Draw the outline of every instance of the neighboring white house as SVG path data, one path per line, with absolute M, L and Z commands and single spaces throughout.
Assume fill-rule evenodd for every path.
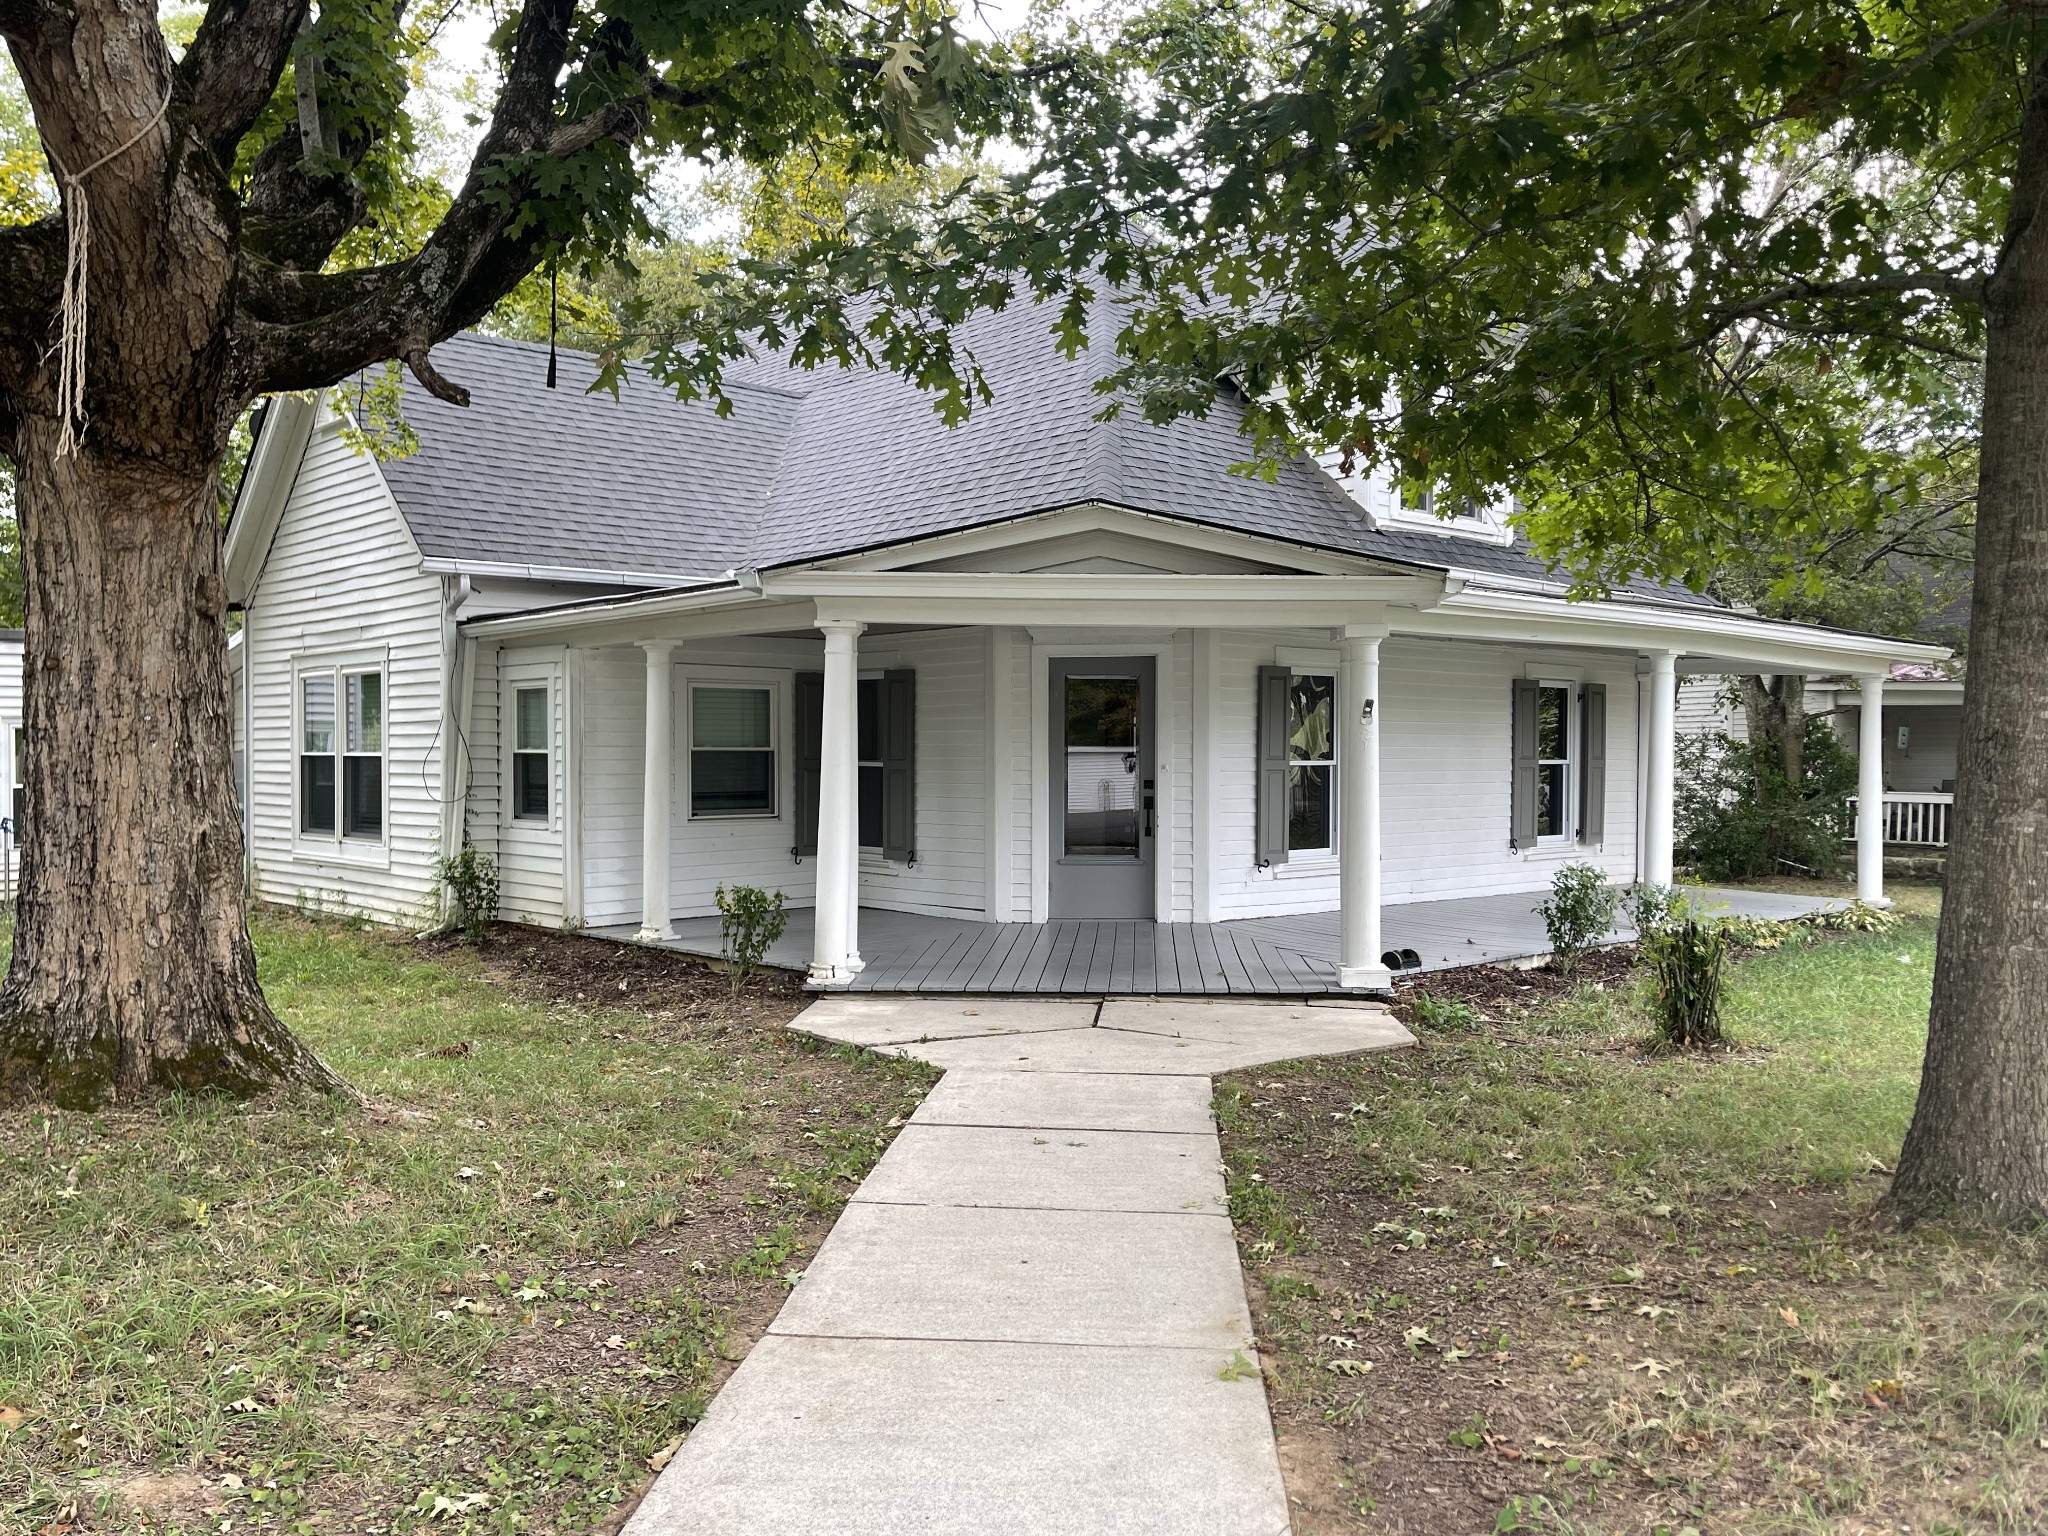
M 1191 922 L 1342 909 L 1344 985 L 1383 986 L 1377 926 L 1381 904 L 1543 889 L 1563 863 L 1588 859 L 1617 880 L 1670 879 L 1672 747 L 1678 678 L 1749 670 L 1882 677 L 1893 661 L 1939 659 L 1939 648 L 1763 621 L 1685 592 L 1638 581 L 1606 602 L 1576 602 L 1492 515 L 1439 522 L 1376 482 L 1344 483 L 1306 459 L 1248 477 L 1233 406 L 1167 427 L 1100 419 L 1093 367 L 1056 350 L 1047 313 L 1026 305 L 964 328 L 997 399 L 953 430 L 892 376 L 755 368 L 731 382 L 732 414 L 682 403 L 636 372 L 619 398 L 585 392 L 591 360 L 567 357 L 560 391 L 545 389 L 546 349 L 469 336 L 442 345 L 437 366 L 473 391 L 465 411 L 408 388 L 404 408 L 418 451 L 379 462 L 351 447 L 336 400 L 269 404 L 229 531 L 255 893 L 410 921 L 439 905 L 436 857 L 468 840 L 498 862 L 507 918 L 668 934 L 675 918 L 708 913 L 720 881 L 773 886 L 816 912 L 813 978 L 833 985 L 857 969 L 859 907 L 1020 923 L 1086 915 Z
M 0 899 L 11 899 L 19 879 L 19 854 L 22 808 L 22 775 L 25 738 L 23 728 L 23 676 L 24 630 L 0 628 L 0 817 L 4 817 L 4 826 L 0 826 Z

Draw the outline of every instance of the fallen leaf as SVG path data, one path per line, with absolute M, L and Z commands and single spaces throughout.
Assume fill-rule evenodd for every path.
M 253 1397 L 245 1397 L 228 1404 L 229 1411 L 244 1414 L 254 1414 L 261 1412 L 261 1406 Z
M 481 1170 L 465 1165 L 457 1170 L 457 1178 L 463 1180 L 472 1180 L 481 1176 Z
M 1673 1364 L 1650 1358 L 1646 1358 L 1628 1367 L 1630 1371 L 1644 1371 L 1653 1379 L 1669 1373 Z
M 540 1286 L 528 1283 L 515 1292 L 515 1299 L 528 1302 L 546 1299 L 546 1293 Z
M 11 1431 L 27 1421 L 28 1415 L 23 1411 L 10 1405 L 0 1405 L 0 1431 Z
M 1437 1343 L 1426 1326 L 1416 1325 L 1405 1330 L 1403 1336 L 1404 1343 L 1412 1351 L 1417 1351 L 1423 1345 L 1433 1346 Z
M 1663 1317 L 1676 1315 L 1676 1309 L 1654 1303 L 1648 1303 L 1635 1308 L 1635 1315 L 1644 1317 L 1654 1321 Z
M 1362 1376 L 1368 1374 L 1373 1368 L 1373 1363 L 1369 1361 L 1348 1358 L 1333 1360 L 1327 1363 L 1326 1368 L 1331 1373 L 1349 1376 Z
M 1779 1315 L 1786 1325 L 1797 1329 L 1800 1325 L 1800 1317 L 1796 1310 L 1789 1306 L 1780 1306 Z
M 530 1198 L 537 1203 L 547 1204 L 555 1202 L 558 1198 L 558 1193 L 554 1188 L 544 1185 L 533 1190 Z
M 628 1346 L 622 1335 L 615 1333 L 604 1340 L 601 1347 L 611 1350 L 623 1350 Z
M 647 1457 L 646 1463 L 650 1472 L 659 1473 L 670 1463 L 684 1441 L 685 1436 L 679 1436 L 670 1441 Z

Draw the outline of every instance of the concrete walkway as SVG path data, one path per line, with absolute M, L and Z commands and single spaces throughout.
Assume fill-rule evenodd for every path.
M 1208 1074 L 1290 1057 L 1400 1047 L 1413 1038 L 1380 1007 L 1355 1004 L 832 996 L 813 1005 L 794 1026 L 825 1037 L 931 1061 L 948 1069 L 851 1201 L 779 1314 L 625 1527 L 624 1536 L 862 1536 L 915 1532 L 992 1536 L 1284 1536 L 1289 1521 L 1226 1201 Z

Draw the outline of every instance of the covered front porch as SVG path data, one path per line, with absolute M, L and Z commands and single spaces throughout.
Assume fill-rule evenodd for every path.
M 1312 996 L 1350 991 L 1340 984 L 1341 916 L 1334 912 L 1204 923 L 1091 920 L 998 923 L 924 916 L 866 907 L 859 915 L 865 965 L 833 990 L 973 994 L 1079 994 Z M 1519 893 L 1389 905 L 1383 909 L 1383 939 L 1391 952 L 1412 951 L 1420 963 L 1396 974 L 1413 975 L 1468 965 L 1528 959 L 1548 952 L 1548 941 L 1531 895 Z M 1775 892 L 1711 888 L 1692 893 L 1703 911 L 1783 920 L 1842 905 L 1836 901 Z M 790 913 L 788 928 L 765 958 L 770 966 L 798 972 L 808 969 L 815 945 L 814 913 L 805 908 Z M 710 957 L 721 952 L 716 918 L 681 919 L 662 947 Z M 632 925 L 594 931 L 624 942 L 638 937 Z M 1616 942 L 1633 936 L 1625 924 L 1609 936 Z

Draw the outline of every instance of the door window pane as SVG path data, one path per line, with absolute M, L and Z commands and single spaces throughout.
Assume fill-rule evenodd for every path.
M 1139 680 L 1134 677 L 1069 677 L 1065 682 L 1066 813 L 1064 819 L 1064 848 L 1067 856 L 1139 858 Z

